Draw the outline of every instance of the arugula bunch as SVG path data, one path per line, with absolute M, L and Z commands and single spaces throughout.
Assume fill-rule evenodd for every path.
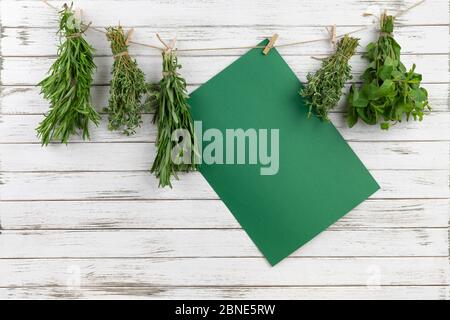
M 89 139 L 89 122 L 98 125 L 100 117 L 92 105 L 90 99 L 90 90 L 93 79 L 93 73 L 96 67 L 94 63 L 94 50 L 83 37 L 84 30 L 82 25 L 76 21 L 71 6 L 64 5 L 63 9 L 60 13 L 59 33 L 61 42 L 57 53 L 58 57 L 51 67 L 48 76 L 38 84 L 45 99 L 50 102 L 50 110 L 36 129 L 38 136 L 41 140 L 43 145 L 47 145 L 51 140 L 55 139 L 67 144 L 70 136 L 81 131 L 83 139 Z
M 114 56 L 114 62 L 112 72 L 112 78 L 110 82 L 110 95 L 108 107 L 104 109 L 109 115 L 109 122 L 108 126 L 110 130 L 123 130 L 123 134 L 130 135 L 136 133 L 136 128 L 140 126 L 142 122 L 142 114 L 145 110 L 145 106 L 141 98 L 146 91 L 145 75 L 138 66 L 136 60 L 131 58 L 128 52 L 128 38 L 130 34 L 125 35 L 122 26 L 108 27 L 106 35 L 111 44 L 111 49 Z
M 150 93 L 147 102 L 151 104 L 155 110 L 153 121 L 157 125 L 158 131 L 156 146 L 158 151 L 151 170 L 159 180 L 159 186 L 162 187 L 168 186 L 172 187 L 170 180 L 172 175 L 177 178 L 177 173 L 182 171 L 186 172 L 195 170 L 196 166 L 195 161 L 197 153 L 194 149 L 196 145 L 195 138 L 193 120 L 189 110 L 189 106 L 187 102 L 188 96 L 186 88 L 186 82 L 177 71 L 182 67 L 178 63 L 175 51 L 171 50 L 167 50 L 163 52 L 163 77 L 158 86 L 154 86 L 150 89 Z M 192 150 L 187 150 L 181 149 L 176 156 L 183 157 L 183 152 L 190 152 L 190 161 L 185 161 L 178 164 L 173 161 L 175 145 L 183 141 L 173 141 L 172 136 L 175 131 L 181 129 L 187 130 L 190 136 L 189 144 Z
M 367 53 L 363 56 L 371 62 L 361 78 L 363 82 L 361 89 L 352 84 L 348 98 L 348 110 L 347 121 L 349 126 L 353 127 L 359 119 L 370 125 L 380 124 L 381 128 L 385 130 L 389 129 L 390 125 L 402 121 L 405 114 L 407 122 L 412 115 L 414 120 L 422 121 L 425 109 L 431 110 L 428 101 L 428 92 L 420 86 L 422 78 L 421 74 L 415 73 L 415 64 L 408 72 L 400 59 L 400 46 L 392 36 L 394 25 L 394 17 L 384 14 L 381 18 L 381 32 L 378 41 L 368 44 Z
M 314 74 L 308 74 L 307 77 L 308 82 L 304 88 L 300 91 L 300 95 L 306 98 L 306 102 L 309 109 L 308 118 L 312 115 L 313 111 L 321 118 L 326 121 L 329 120 L 328 115 L 329 111 L 335 107 L 339 101 L 342 95 L 342 90 L 346 82 L 352 78 L 351 71 L 351 67 L 349 64 L 349 60 L 355 53 L 359 40 L 346 35 L 339 42 L 335 53 L 331 56 L 323 60 L 321 68 Z

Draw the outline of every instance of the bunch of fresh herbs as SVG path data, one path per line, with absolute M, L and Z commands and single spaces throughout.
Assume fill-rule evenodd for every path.
M 349 60 L 354 54 L 360 40 L 346 35 L 338 42 L 336 52 L 331 56 L 323 60 L 321 68 L 314 74 L 308 74 L 307 77 L 308 82 L 300 92 L 301 95 L 306 98 L 306 102 L 309 109 L 308 118 L 314 112 L 325 121 L 329 120 L 328 115 L 329 111 L 335 107 L 340 100 L 342 95 L 342 90 L 346 82 L 352 78 L 351 71 L 351 67 L 349 64 Z
M 83 37 L 84 29 L 82 24 L 77 22 L 71 7 L 65 5 L 60 14 L 59 36 L 62 40 L 57 53 L 58 57 L 50 69 L 49 76 L 39 83 L 44 98 L 50 102 L 50 110 L 37 128 L 37 133 L 44 146 L 54 139 L 67 144 L 70 136 L 81 131 L 83 139 L 89 139 L 89 123 L 93 122 L 97 126 L 101 118 L 92 105 L 90 99 L 90 90 L 93 78 L 93 74 L 96 67 L 94 63 L 94 50 Z
M 145 110 L 142 96 L 146 90 L 145 75 L 138 66 L 136 60 L 131 58 L 128 52 L 128 41 L 130 34 L 125 35 L 122 26 L 108 27 L 106 35 L 111 44 L 111 49 L 114 56 L 114 62 L 112 72 L 112 78 L 110 82 L 110 92 L 109 105 L 105 110 L 108 114 L 109 122 L 108 126 L 110 130 L 122 130 L 125 135 L 133 135 L 138 127 L 142 124 L 142 114 Z
M 159 186 L 162 187 L 168 186 L 172 187 L 170 180 L 171 176 L 177 178 L 177 172 L 186 172 L 196 170 L 195 160 L 197 155 L 195 148 L 196 148 L 193 120 L 189 110 L 186 82 L 177 71 L 182 67 L 178 64 L 176 52 L 172 50 L 167 50 L 163 52 L 163 77 L 158 86 L 152 86 L 151 91 L 147 101 L 152 104 L 155 112 L 153 122 L 157 125 L 158 133 L 156 142 L 157 152 L 151 171 L 159 180 Z M 189 141 L 174 141 L 174 133 L 180 130 L 185 130 L 188 134 Z M 176 151 L 175 146 L 182 143 L 190 148 L 190 150 L 182 149 Z M 188 155 L 188 161 L 184 160 L 179 163 L 174 162 L 174 158 L 186 158 Z
M 425 109 L 431 110 L 428 101 L 428 92 L 420 86 L 422 78 L 421 74 L 415 73 L 415 64 L 408 72 L 400 59 L 400 46 L 392 36 L 394 25 L 394 17 L 384 14 L 381 18 L 381 32 L 378 40 L 368 45 L 367 52 L 364 56 L 369 60 L 370 64 L 362 76 L 363 84 L 360 89 L 353 85 L 348 96 L 348 126 L 353 127 L 359 119 L 370 125 L 380 124 L 381 128 L 387 130 L 391 125 L 402 121 L 405 115 L 407 122 L 412 115 L 414 120 L 422 120 Z

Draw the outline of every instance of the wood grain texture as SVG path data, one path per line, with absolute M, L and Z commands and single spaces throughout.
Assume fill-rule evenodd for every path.
M 112 200 L 110 201 L 16 201 L 0 202 L 0 224 L 3 230 L 69 230 L 152 229 L 240 229 L 240 226 L 226 207 L 220 200 L 140 200 L 130 201 Z M 418 228 L 447 228 L 450 216 L 450 199 L 414 200 L 378 200 L 365 201 L 333 225 L 329 230 L 356 230 Z
M 344 285 L 348 286 L 385 285 L 441 285 L 448 280 L 448 258 L 440 257 L 418 258 L 410 257 L 408 258 L 288 258 L 273 268 L 262 258 L 181 258 L 121 259 L 0 259 L 0 272 L 9 276 L 0 278 L 0 287 L 67 286 L 79 282 L 82 287 L 108 287 L 113 286 L 136 287 L 163 286 L 329 286 Z
M 413 121 L 398 123 L 387 131 L 383 130 L 377 125 L 367 125 L 359 121 L 353 128 L 349 128 L 346 122 L 345 114 L 335 113 L 330 115 L 330 119 L 338 130 L 347 141 L 449 141 L 450 137 L 450 113 L 432 113 L 424 117 L 423 121 Z M 33 143 L 41 144 L 36 135 L 35 129 L 42 120 L 42 115 L 0 115 L 0 143 L 16 143 L 25 144 Z M 98 127 L 92 126 L 90 131 L 91 135 L 91 142 L 155 142 L 157 133 L 156 128 L 152 123 L 152 115 L 143 115 L 143 126 L 132 136 L 125 136 L 119 132 L 112 132 L 107 129 L 107 117 L 103 117 Z M 82 138 L 76 135 L 70 136 L 70 142 L 83 142 Z M 52 146 L 46 149 L 51 150 Z
M 169 26 L 181 29 L 186 26 L 216 26 L 225 27 L 239 25 L 291 26 L 306 25 L 316 25 L 327 26 L 333 23 L 340 25 L 365 25 L 372 22 L 373 18 L 364 17 L 361 13 L 368 12 L 379 13 L 383 8 L 395 13 L 418 2 L 414 0 L 366 1 L 342 0 L 338 2 L 326 0 L 310 2 L 311 1 L 284 0 L 282 5 L 274 5 L 273 0 L 254 0 L 250 1 L 230 0 L 215 0 L 206 2 L 201 0 L 186 1 L 178 0 L 137 1 L 77 0 L 76 5 L 84 10 L 85 21 L 94 21 L 94 26 L 105 26 L 117 24 L 119 19 L 122 25 L 131 27 L 144 26 Z M 57 16 L 54 10 L 45 6 L 40 1 L 27 1 L 3 0 L 1 10 L 10 13 L 3 16 L 2 25 L 9 27 L 47 27 L 57 22 Z M 448 24 L 448 2 L 444 0 L 428 1 L 426 10 L 414 10 L 398 19 L 398 23 L 409 25 Z M 61 6 L 65 1 L 48 1 L 53 4 Z
M 327 38 L 328 34 L 324 27 L 305 26 L 301 27 L 289 26 L 277 26 L 269 28 L 259 25 L 249 27 L 245 26 L 232 26 L 225 28 L 213 28 L 206 26 L 188 26 L 181 28 L 160 26 L 156 27 L 141 27 L 135 28 L 132 40 L 143 43 L 148 43 L 156 38 L 154 34 L 158 33 L 165 38 L 171 38 L 176 32 L 179 49 L 188 48 L 243 46 L 247 46 L 255 44 L 276 32 L 281 35 L 279 43 L 290 43 L 298 41 L 300 37 L 305 40 Z M 37 29 L 28 27 L 16 28 L 5 27 L 0 39 L 3 48 L 2 52 L 3 56 L 55 56 L 59 40 L 56 28 Z M 425 28 L 421 26 L 400 26 L 395 29 L 395 37 L 402 46 L 402 54 L 448 54 L 448 47 L 437 41 L 434 41 L 435 37 L 446 38 L 449 29 L 445 26 L 436 25 Z M 332 47 L 328 41 L 310 43 L 302 46 L 282 47 L 278 49 L 282 55 L 320 55 L 332 53 Z M 89 30 L 86 34 L 86 38 L 89 43 L 95 44 L 96 56 L 111 56 L 110 45 L 104 34 Z M 368 43 L 373 41 L 377 36 L 375 26 L 357 33 L 356 36 L 361 39 L 358 52 L 364 52 Z M 130 46 L 130 53 L 134 55 L 159 55 L 159 52 L 142 46 Z M 246 52 L 246 48 L 237 50 L 218 52 L 222 55 L 239 55 Z M 340 34 L 355 31 L 356 27 L 342 26 L 336 31 Z M 211 55 L 211 52 L 181 52 L 181 56 L 192 55 Z
M 210 300 L 258 299 L 263 300 L 281 298 L 291 300 L 297 299 L 306 300 L 340 300 L 344 298 L 354 300 L 385 300 L 387 296 L 391 299 L 401 300 L 405 299 L 412 300 L 441 300 L 449 298 L 448 286 L 428 286 L 319 286 L 297 287 L 293 286 L 285 287 L 219 287 L 175 287 L 171 286 L 133 287 L 126 287 L 122 286 L 116 287 L 88 287 L 84 286 L 79 288 L 67 287 L 30 287 L 0 288 L 0 298 L 5 299 L 92 299 L 117 299 L 121 300 L 134 299 L 140 300 L 153 299 L 170 299 L 189 300 L 195 297 L 199 299 Z
M 48 148 L 44 148 L 37 144 L 6 144 L 0 148 L 0 170 L 11 172 L 56 171 L 115 171 L 148 170 L 151 166 L 156 153 L 155 143 L 78 143 L 80 144 L 60 145 L 55 144 Z M 447 150 L 448 142 L 444 141 L 437 142 L 349 142 L 350 146 L 359 157 L 368 169 L 383 169 L 414 170 L 418 169 L 431 170 L 450 170 L 450 156 Z M 31 153 L 34 157 L 28 157 Z
M 129 172 L 37 172 L 29 173 L 3 172 L 0 177 L 0 188 L 1 200 L 15 201 L 20 200 L 71 200 L 134 199 L 145 200 L 162 199 L 217 199 L 219 198 L 200 173 L 179 174 L 180 179 L 173 181 L 173 189 L 168 188 L 164 189 L 158 187 L 158 180 L 150 172 L 131 171 Z M 409 171 L 387 170 L 373 170 L 372 174 L 382 188 L 370 197 L 374 199 L 421 198 L 449 198 L 449 178 L 447 170 L 419 170 Z
M 7 86 L 0 89 L 0 114 L 11 115 L 15 115 L 19 114 L 24 115 L 41 115 L 47 112 L 49 108 L 48 102 L 45 101 L 39 93 L 41 89 L 31 86 Z M 449 112 L 448 97 L 448 83 L 442 84 L 427 84 L 426 87 L 429 94 L 429 98 L 433 113 L 440 112 Z M 93 86 L 91 90 L 92 101 L 97 110 L 102 113 L 104 107 L 108 105 L 109 90 L 109 86 Z M 346 112 L 346 102 L 344 96 L 338 105 L 332 112 Z M 191 92 L 199 86 L 190 84 L 187 91 Z M 348 84 L 345 89 L 346 93 L 349 88 Z
M 173 257 L 263 257 L 243 230 L 116 230 L 62 231 L 46 230 L 48 231 L 3 231 L 0 240 L 0 258 L 95 258 L 156 257 L 160 258 Z M 369 256 L 373 257 L 420 256 L 447 257 L 448 249 L 441 244 L 447 241 L 448 234 L 446 228 L 438 229 L 402 229 L 380 230 L 352 230 L 348 228 L 323 232 L 291 255 L 293 257 L 348 257 Z
M 154 155 L 155 128 L 150 123 L 152 114 L 145 114 L 143 127 L 133 138 L 107 131 L 105 115 L 99 128 L 93 128 L 92 142 L 83 142 L 76 136 L 68 146 L 54 144 L 42 149 L 33 131 L 48 108 L 35 85 L 43 78 L 54 59 L 58 43 L 56 34 L 57 14 L 37 0 L 2 0 L 0 7 L 0 299 L 6 299 L 238 299 L 449 299 L 448 229 L 450 217 L 450 124 L 448 62 L 449 44 L 448 37 L 449 5 L 447 0 L 433 0 L 399 18 L 394 35 L 402 46 L 403 60 L 408 68 L 415 62 L 429 92 L 433 113 L 420 122 L 401 123 L 385 133 L 375 126 L 358 125 L 351 130 L 346 127 L 344 98 L 333 112 L 332 121 L 383 188 L 275 268 L 270 267 L 222 202 L 199 174 L 183 175 L 171 191 L 158 189 L 156 179 L 147 172 Z M 356 81 L 368 63 L 361 57 L 366 45 L 378 35 L 374 17 L 362 17 L 363 12 L 379 13 L 385 7 L 392 13 L 412 5 L 416 0 L 367 1 L 361 0 L 285 0 L 275 5 L 273 0 L 194 0 L 190 1 L 172 0 L 77 0 L 74 6 L 84 8 L 84 18 L 99 27 L 117 24 L 135 28 L 134 40 L 151 44 L 159 44 L 154 35 L 158 31 L 165 39 L 177 35 L 179 48 L 236 46 L 251 45 L 274 33 L 280 33 L 279 43 L 326 37 L 325 26 L 336 23 L 340 34 L 367 25 L 366 29 L 356 35 L 362 39 L 358 54 L 351 61 Z M 246 49 L 218 52 L 181 53 L 182 72 L 192 91 L 239 57 Z M 92 93 L 93 101 L 99 111 L 107 104 L 112 57 L 103 34 L 87 30 L 87 39 L 96 49 L 98 68 Z M 278 49 L 301 80 L 321 64 L 309 56 L 324 57 L 332 51 L 327 41 Z M 132 45 L 131 49 L 150 82 L 158 81 L 161 74 L 159 52 Z M 65 1 L 50 1 L 60 6 Z
M 8 86 L 35 85 L 44 78 L 55 58 L 47 57 L 5 57 L 2 64 L 1 83 Z M 224 69 L 238 58 L 237 56 L 208 56 L 208 63 L 204 63 L 206 57 L 198 56 L 179 57 L 183 67 L 179 71 L 189 84 L 202 84 Z M 441 66 L 448 64 L 448 57 L 445 53 L 435 55 L 405 55 L 402 60 L 407 68 L 411 68 L 413 64 L 417 64 L 416 72 L 423 74 L 423 83 L 448 83 L 448 71 Z M 322 62 L 306 56 L 291 55 L 283 57 L 302 82 L 306 80 L 307 73 L 316 71 Z M 156 82 L 160 80 L 162 72 L 161 58 L 157 56 L 138 56 L 136 59 L 140 67 L 146 75 L 147 82 Z M 96 57 L 94 61 L 97 67 L 94 77 L 94 84 L 105 85 L 109 83 L 110 79 L 111 67 L 113 63 L 113 57 Z M 353 77 L 356 81 L 367 67 L 367 61 L 356 54 L 351 59 Z

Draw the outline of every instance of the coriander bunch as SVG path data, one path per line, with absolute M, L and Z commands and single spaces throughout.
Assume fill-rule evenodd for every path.
M 415 72 L 415 64 L 408 72 L 400 59 L 401 47 L 392 36 L 394 25 L 394 17 L 384 14 L 381 18 L 381 31 L 378 41 L 368 44 L 367 53 L 363 56 L 370 61 L 368 68 L 361 77 L 363 84 L 360 89 L 353 85 L 348 96 L 348 109 L 347 122 L 350 127 L 354 126 L 359 119 L 370 125 L 380 124 L 381 128 L 385 130 L 389 129 L 391 123 L 401 122 L 406 114 L 407 122 L 412 115 L 414 120 L 422 120 L 425 109 L 431 110 L 428 101 L 428 95 L 427 90 L 421 87 L 422 76 Z
M 196 153 L 194 149 L 196 145 L 195 140 L 193 120 L 189 110 L 189 106 L 187 102 L 188 96 L 186 88 L 186 81 L 179 75 L 178 70 L 182 66 L 178 64 L 176 53 L 172 50 L 167 50 L 163 52 L 163 77 L 159 84 L 158 89 L 153 88 L 152 92 L 147 100 L 154 105 L 155 112 L 153 122 L 157 125 L 158 131 L 156 146 L 158 151 L 151 170 L 159 180 L 159 186 L 162 187 L 168 186 L 172 187 L 170 180 L 171 176 L 177 177 L 177 172 L 184 171 L 184 172 L 191 171 L 196 169 L 195 161 L 196 157 Z M 172 133 L 180 129 L 188 130 L 190 137 L 190 161 L 185 161 L 185 163 L 177 164 L 172 161 L 172 153 L 177 142 L 172 140 Z
M 314 112 L 323 120 L 328 121 L 328 112 L 335 107 L 341 98 L 342 94 L 342 90 L 346 82 L 352 78 L 351 71 L 351 67 L 348 60 L 354 55 L 360 39 L 353 38 L 346 35 L 339 42 L 335 53 L 323 61 L 320 69 L 314 74 L 308 74 L 307 77 L 308 82 L 304 88 L 300 91 L 301 95 L 306 98 L 306 102 L 309 109 L 308 118 Z
M 90 102 L 90 89 L 95 68 L 93 55 L 94 49 L 84 40 L 82 26 L 75 20 L 72 6 L 65 5 L 60 15 L 59 35 L 62 40 L 57 53 L 58 57 L 49 70 L 49 76 L 39 83 L 44 98 L 50 102 L 50 110 L 37 128 L 37 134 L 43 145 L 47 145 L 52 139 L 58 140 L 62 143 L 68 143 L 70 135 L 81 132 L 83 139 L 89 139 L 89 122 L 98 125 L 100 117 Z
M 146 91 L 145 75 L 138 66 L 136 60 L 131 58 L 128 52 L 128 36 L 126 36 L 121 26 L 107 28 L 106 35 L 111 44 L 111 49 L 114 56 L 114 62 L 112 70 L 112 78 L 110 82 L 110 92 L 109 105 L 105 110 L 108 114 L 109 122 L 108 126 L 110 130 L 122 130 L 125 135 L 133 135 L 138 127 L 142 124 L 142 114 L 145 110 L 141 97 Z

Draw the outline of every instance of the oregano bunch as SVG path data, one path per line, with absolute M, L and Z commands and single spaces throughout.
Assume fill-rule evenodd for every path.
M 381 128 L 385 130 L 389 129 L 390 125 L 402 121 L 405 116 L 407 121 L 411 118 L 421 121 L 426 110 L 431 110 L 428 101 L 428 95 L 427 90 L 421 87 L 422 76 L 415 72 L 416 64 L 408 71 L 400 60 L 400 54 L 401 48 L 392 35 L 394 27 L 394 17 L 384 14 L 381 18 L 381 32 L 377 41 L 368 45 L 367 52 L 364 56 L 370 62 L 368 67 L 361 77 L 363 84 L 359 89 L 355 84 L 351 88 L 348 97 L 348 110 L 347 121 L 349 126 L 353 127 L 359 119 L 370 125 L 380 124 Z
M 142 100 L 142 96 L 146 90 L 145 75 L 138 66 L 136 60 L 131 58 L 128 52 L 128 38 L 130 34 L 125 35 L 123 28 L 119 26 L 107 28 L 106 36 L 110 42 L 112 53 L 114 56 L 114 61 L 112 71 L 112 78 L 110 82 L 110 95 L 108 107 L 104 109 L 108 114 L 108 128 L 111 130 L 123 130 L 123 134 L 130 135 L 134 134 L 142 122 L 142 114 L 145 110 L 145 105 Z
M 178 71 L 181 67 L 178 62 L 175 50 L 165 50 L 162 55 L 163 61 L 163 77 L 158 86 L 152 88 L 147 101 L 152 104 L 155 112 L 153 119 L 153 123 L 157 125 L 158 133 L 156 143 L 157 153 L 154 161 L 151 170 L 159 180 L 159 187 L 172 186 L 170 180 L 172 175 L 178 179 L 177 172 L 185 172 L 192 171 L 196 169 L 195 159 L 197 154 L 195 150 L 195 137 L 193 120 L 189 110 L 189 106 L 187 102 L 188 98 L 186 87 L 186 82 L 180 75 Z M 174 146 L 182 141 L 173 141 L 173 133 L 177 130 L 186 130 L 189 134 L 189 146 L 191 147 L 188 161 L 178 164 L 173 161 Z M 186 150 L 182 149 L 177 156 L 183 157 Z
M 89 122 L 98 125 L 100 117 L 92 105 L 90 99 L 90 90 L 93 79 L 93 74 L 96 67 L 94 61 L 94 50 L 86 41 L 83 36 L 85 30 L 81 24 L 76 20 L 71 6 L 64 5 L 63 9 L 60 13 L 59 31 L 60 43 L 57 53 L 58 57 L 49 70 L 49 75 L 38 84 L 45 99 L 50 102 L 50 110 L 37 128 L 37 134 L 44 146 L 54 139 L 67 144 L 70 136 L 81 131 L 82 139 L 89 139 Z
M 346 35 L 338 43 L 335 53 L 323 61 L 321 67 L 316 73 L 307 75 L 307 83 L 304 88 L 300 91 L 300 95 L 306 98 L 306 103 L 309 108 L 308 117 L 314 112 L 325 121 L 329 120 L 328 115 L 329 111 L 335 107 L 340 100 L 343 93 L 342 90 L 346 82 L 352 79 L 351 70 L 349 63 L 349 59 L 354 55 L 360 40 Z

